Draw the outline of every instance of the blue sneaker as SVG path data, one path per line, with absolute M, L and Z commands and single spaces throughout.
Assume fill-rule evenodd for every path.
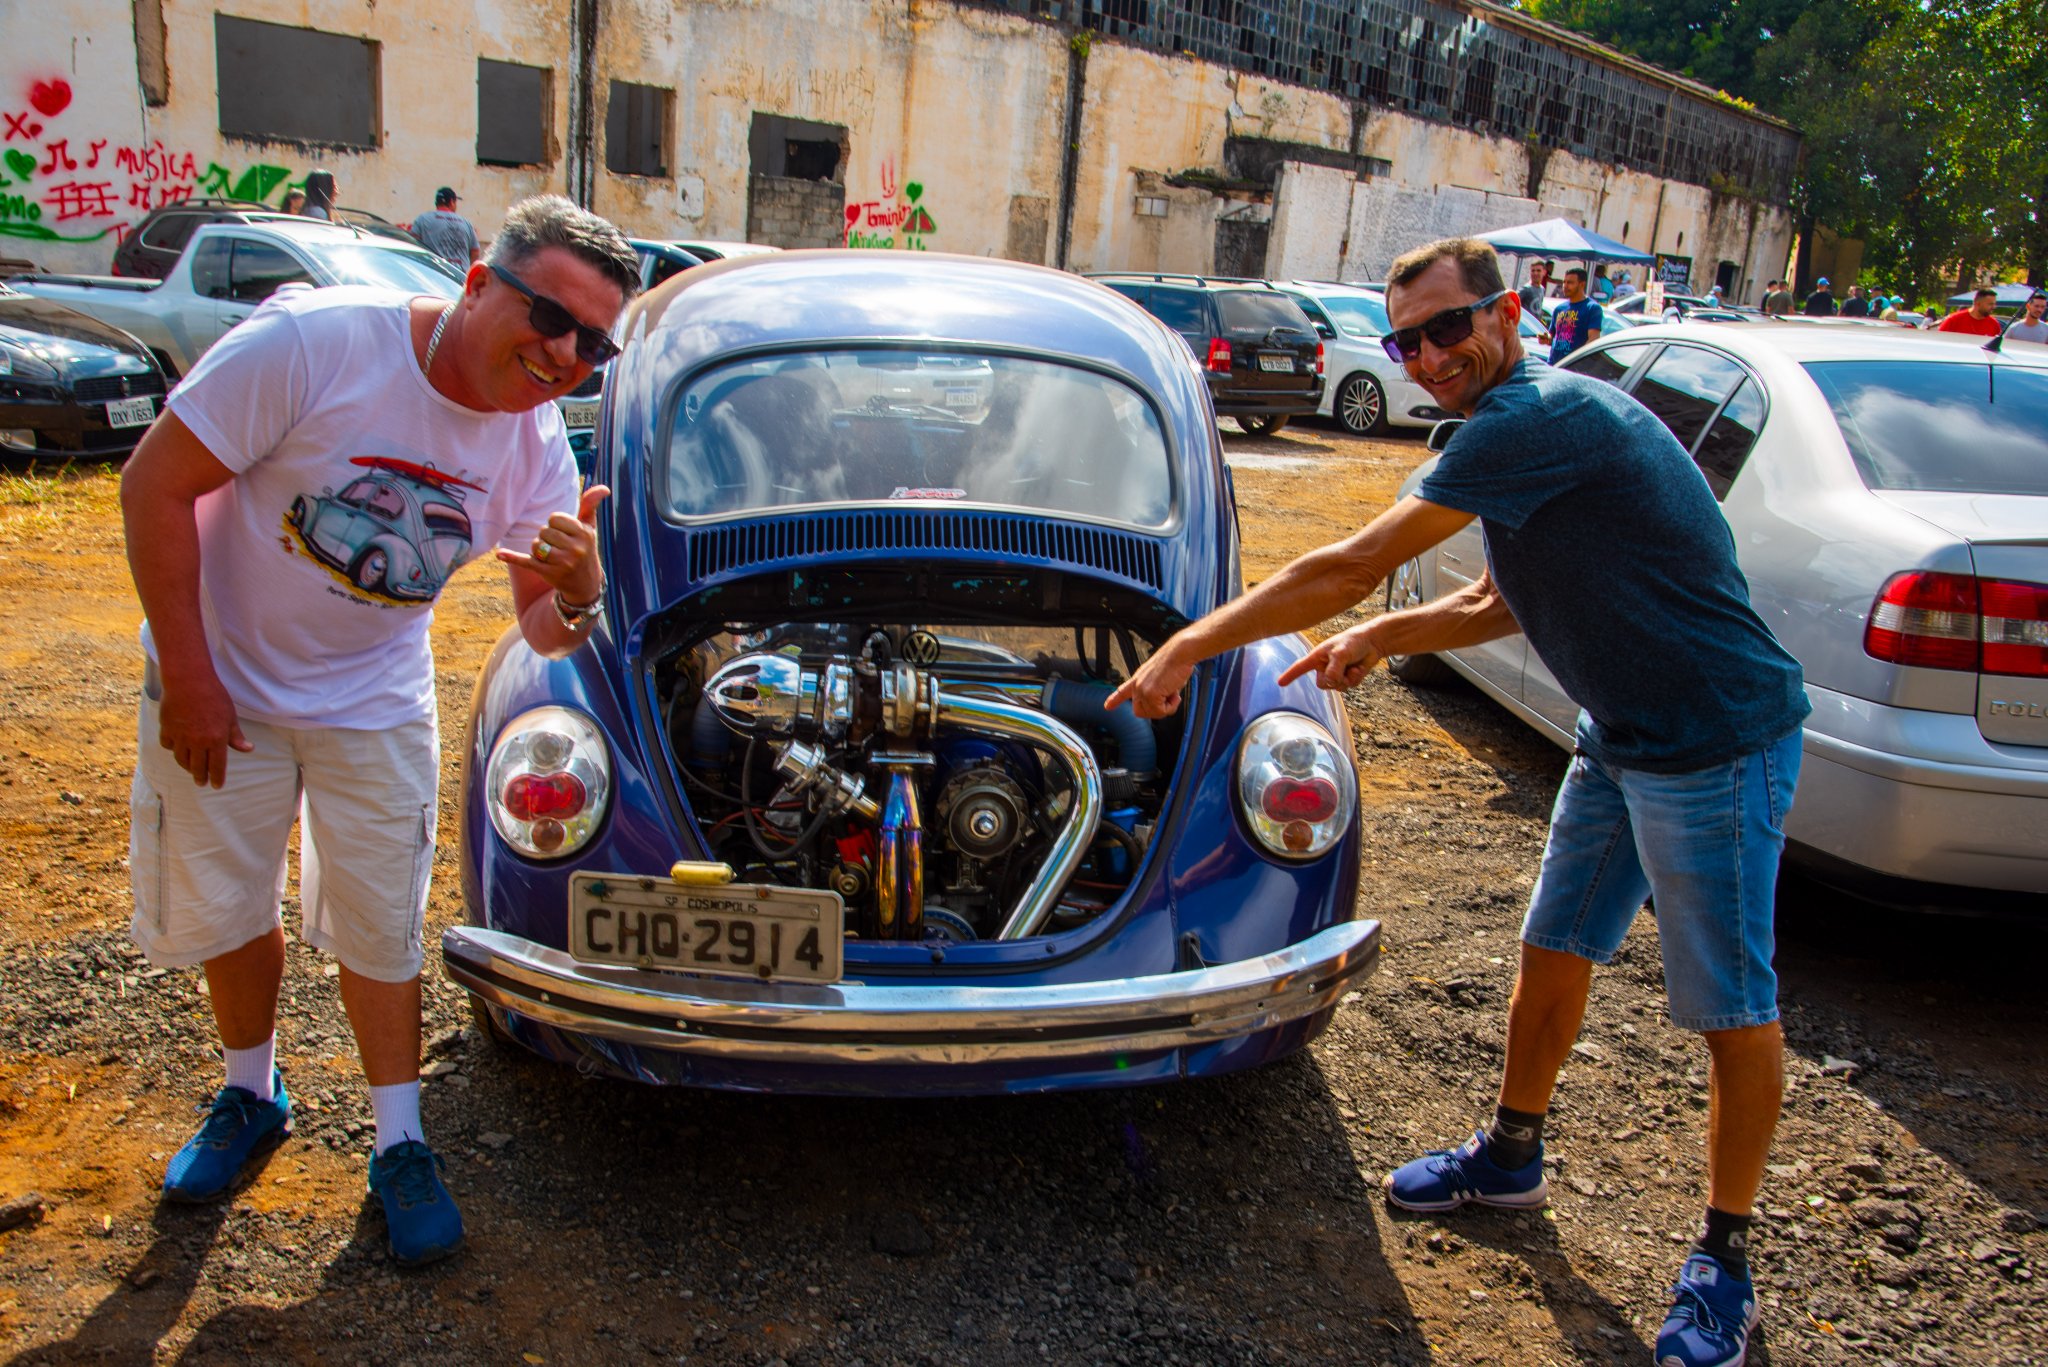
M 1513 1209 L 1532 1209 L 1545 1205 L 1548 1196 L 1541 1151 L 1525 1166 L 1511 1171 L 1497 1166 L 1489 1156 L 1490 1138 L 1482 1129 L 1457 1150 L 1430 1152 L 1390 1173 L 1385 1182 L 1387 1199 L 1396 1206 L 1415 1212 L 1442 1212 L 1471 1203 Z
M 405 1266 L 420 1266 L 449 1256 L 461 1246 L 464 1236 L 461 1217 L 439 1174 L 445 1164 L 423 1142 L 409 1140 L 395 1145 L 371 1159 L 368 1190 L 380 1197 L 388 1227 L 390 1249 L 395 1260 Z
M 169 1162 L 162 1188 L 165 1199 L 189 1204 L 216 1200 L 230 1189 L 241 1170 L 259 1147 L 279 1143 L 290 1131 L 290 1101 L 279 1071 L 273 1070 L 273 1100 L 259 1101 L 251 1091 L 235 1085 L 221 1089 L 211 1104 L 209 1118 Z
M 1761 1314 L 1751 1281 L 1734 1277 L 1711 1255 L 1697 1252 L 1687 1259 L 1674 1290 L 1674 1303 L 1654 1346 L 1656 1367 L 1739 1367 L 1745 1360 L 1748 1339 Z

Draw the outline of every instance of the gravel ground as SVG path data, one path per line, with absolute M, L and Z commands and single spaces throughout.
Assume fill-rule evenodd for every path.
M 1644 1363 L 1703 1190 L 1705 1050 L 1665 1022 L 1654 926 L 1647 919 L 1603 974 L 1551 1122 L 1553 1204 L 1545 1213 L 1396 1217 L 1377 1192 L 1392 1165 L 1462 1138 L 1490 1107 L 1519 923 L 1563 757 L 1470 689 L 1410 690 L 1381 673 L 1351 695 L 1365 806 L 1364 906 L 1387 924 L 1386 961 L 1308 1054 L 1240 1078 L 1119 1093 L 933 1102 L 791 1099 L 659 1091 L 598 1082 L 500 1048 L 471 1028 L 461 994 L 430 977 L 426 1123 L 469 1221 L 471 1246 L 448 1264 L 406 1275 L 385 1261 L 381 1219 L 362 1197 L 369 1110 L 326 963 L 293 949 L 279 1045 L 299 1111 L 296 1130 L 230 1202 L 199 1209 L 158 1206 L 153 1187 L 217 1074 L 198 976 L 148 968 L 122 934 L 133 607 L 101 488 L 0 528 L 29 543 L 0 586 L 66 605 L 8 645 L 0 680 L 0 821 L 15 849 L 0 878 L 0 1352 L 19 1362 L 586 1363 Z M 1779 914 L 1789 1091 L 1754 1253 L 1766 1314 L 1754 1363 L 2024 1364 L 2043 1360 L 2048 1024 L 2035 969 L 2048 942 L 2040 926 L 1894 915 L 1787 880 Z M 1295 429 L 1242 449 L 1237 482 L 1254 575 L 1385 498 L 1420 447 Z M 503 603 L 481 578 L 462 581 L 437 626 L 445 709 L 456 719 Z M 444 878 L 433 919 L 453 913 Z

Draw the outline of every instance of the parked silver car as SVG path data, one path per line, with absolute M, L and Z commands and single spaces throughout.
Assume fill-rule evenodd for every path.
M 1984 906 L 2048 890 L 2048 496 L 2048 355 L 1986 352 L 1978 340 L 1892 330 L 1733 324 L 1710 329 L 1658 324 L 1604 339 L 1567 357 L 1563 366 L 1624 388 L 1656 414 L 1691 452 L 1727 515 L 1757 611 L 1802 664 L 1814 710 L 1805 727 L 1803 778 L 1787 827 L 1794 861 L 1825 880 L 1897 904 Z M 1396 660 L 1396 673 L 1418 683 L 1449 666 L 1567 749 L 1578 709 L 1520 635 L 1450 654 Z M 1403 567 L 1387 588 L 1392 607 L 1424 601 L 1472 582 L 1486 563 L 1477 521 L 1428 555 Z M 1429 464 L 1402 487 L 1413 493 Z

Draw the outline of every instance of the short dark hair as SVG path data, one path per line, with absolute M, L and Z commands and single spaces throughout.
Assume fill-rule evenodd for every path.
M 1568 279 L 1572 278 L 1576 278 L 1583 283 L 1587 280 L 1587 273 L 1585 269 L 1581 267 L 1568 268 L 1565 274 Z
M 639 258 L 620 230 L 614 224 L 558 195 L 540 195 L 521 200 L 510 208 L 486 255 L 487 264 L 515 269 L 546 247 L 563 248 L 593 266 L 619 287 L 628 301 L 638 292 L 640 281 Z
M 1996 298 L 1996 290 L 1992 288 L 1979 288 L 1975 292 L 1972 300 L 1988 297 Z
M 1464 237 L 1443 239 L 1412 250 L 1398 257 L 1390 267 L 1387 279 L 1389 289 L 1410 284 L 1439 260 L 1450 259 L 1457 264 L 1461 282 L 1478 298 L 1505 290 L 1497 254 L 1491 244 L 1476 238 Z

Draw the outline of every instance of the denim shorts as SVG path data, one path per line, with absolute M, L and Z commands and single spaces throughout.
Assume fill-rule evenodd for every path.
M 1684 773 L 1651 773 L 1604 766 L 1583 752 L 1574 756 L 1556 800 L 1547 845 L 1522 934 L 1524 943 L 1605 964 L 1611 959 L 1647 898 L 1654 898 L 1671 1020 L 1678 1028 L 1709 1031 L 1757 1026 L 1778 1019 L 1774 948 L 1775 882 L 1785 841 L 1783 822 L 1792 802 L 1801 760 L 1801 732 L 1797 728 L 1782 739 L 1730 762 Z

